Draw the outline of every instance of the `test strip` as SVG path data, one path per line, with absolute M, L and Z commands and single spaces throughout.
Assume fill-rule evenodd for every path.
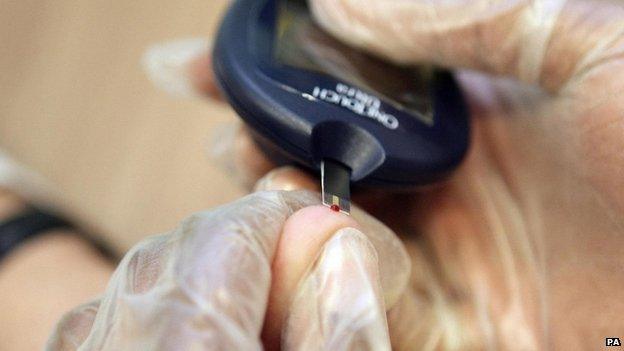
M 321 177 L 322 199 L 323 204 L 329 207 L 336 212 L 341 212 L 346 214 L 350 214 L 350 182 L 351 170 L 346 166 L 336 161 L 328 159 L 324 159 L 321 163 Z

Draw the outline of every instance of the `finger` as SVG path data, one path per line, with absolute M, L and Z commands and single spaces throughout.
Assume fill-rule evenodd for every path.
M 264 318 L 270 283 L 270 266 L 284 223 L 297 209 L 319 203 L 317 195 L 303 192 L 264 192 L 251 195 L 231 204 L 212 211 L 199 213 L 186 220 L 173 234 L 154 237 L 133 249 L 124 259 L 111 280 L 96 319 L 97 333 L 92 333 L 82 346 L 86 349 L 110 350 L 129 349 L 153 349 L 156 345 L 162 350 L 197 349 L 259 350 L 261 346 L 259 336 Z
M 266 191 L 283 190 L 287 191 L 298 190 L 309 190 L 318 192 L 320 188 L 318 181 L 308 173 L 305 172 L 298 168 L 290 166 L 285 166 L 272 170 L 257 182 L 254 191 Z
M 195 91 L 196 91 L 202 95 L 221 101 L 225 101 L 218 87 L 217 82 L 212 63 L 212 53 L 209 44 L 205 51 L 189 61 L 187 71 L 191 83 Z
M 518 0 L 449 1 L 438 0 L 428 1 L 311 0 L 312 10 L 320 24 L 336 36 L 348 42 L 402 63 L 431 62 L 450 67 L 470 68 L 496 74 L 510 75 L 530 83 L 537 83 L 552 91 L 559 89 L 576 74 L 580 73 L 621 49 L 624 20 L 624 8 L 619 3 L 555 0 L 528 1 Z
M 318 255 L 326 241 L 340 229 L 349 227 L 360 229 L 374 246 L 379 258 L 380 279 L 383 293 L 384 302 L 387 307 L 392 307 L 406 288 L 410 272 L 410 265 L 409 258 L 399 239 L 385 226 L 357 208 L 352 208 L 352 216 L 336 213 L 323 206 L 316 206 L 302 209 L 294 214 L 286 223 L 277 249 L 272 268 L 273 279 L 265 326 L 262 334 L 266 344 L 272 347 L 279 346 L 280 330 L 298 284 L 307 269 Z
M 296 287 L 307 267 L 311 264 L 325 242 L 337 231 L 342 228 L 359 226 L 357 222 L 351 217 L 341 213 L 337 213 L 324 206 L 321 205 L 302 209 L 297 212 L 285 223 L 282 236 L 279 242 L 277 251 L 273 261 L 272 269 L 273 279 L 270 292 L 265 326 L 262 332 L 262 338 L 270 350 L 279 348 L 282 327 L 285 316 Z
M 145 53 L 143 59 L 143 66 L 148 76 L 154 85 L 175 96 L 187 97 L 206 96 L 214 99 L 221 100 L 221 95 L 217 87 L 216 80 L 212 69 L 211 44 L 208 40 L 200 38 L 192 38 L 173 41 L 152 46 Z
M 420 195 L 414 192 L 408 192 L 394 193 L 387 189 L 366 189 L 362 191 L 354 191 L 352 199 L 358 206 L 370 213 L 374 213 L 376 218 L 385 223 L 392 224 L 391 228 L 400 235 L 408 232 L 411 227 L 411 222 L 409 216 L 405 216 L 403 212 L 395 210 L 399 208 L 409 211 L 413 205 L 415 197 Z M 296 190 L 308 190 L 319 192 L 320 188 L 319 180 L 311 174 L 299 168 L 290 166 L 287 166 L 274 169 L 268 173 L 257 182 L 253 191 Z
M 397 208 L 408 210 L 413 206 L 414 198 L 419 195 L 415 193 L 393 193 L 386 189 L 382 190 L 368 189 L 353 192 L 352 202 L 369 213 L 374 213 L 376 218 L 384 222 L 392 225 L 392 229 L 400 235 L 407 232 L 411 225 L 410 218 L 406 217 L 402 211 L 396 211 Z M 300 168 L 289 166 L 274 169 L 268 173 L 257 182 L 253 191 L 298 190 L 308 190 L 320 192 L 320 183 L 318 178 Z
M 77 307 L 63 316 L 55 328 L 45 348 L 48 351 L 69 351 L 78 350 L 91 331 L 100 303 L 99 299 Z
M 323 250 L 312 267 L 310 273 L 303 279 L 295 295 L 288 314 L 282 344 L 285 350 L 391 350 L 386 317 L 386 313 L 379 274 L 377 255 L 375 249 L 366 236 L 356 229 L 347 228 L 339 231 L 326 243 Z

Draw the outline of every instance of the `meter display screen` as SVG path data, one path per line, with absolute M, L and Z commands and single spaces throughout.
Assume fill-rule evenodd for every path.
M 278 8 L 273 59 L 278 64 L 325 74 L 358 88 L 367 90 L 398 109 L 414 113 L 429 124 L 433 124 L 433 109 L 430 88 L 435 71 L 431 66 L 404 67 L 393 65 L 340 42 L 322 30 L 311 17 L 305 0 L 278 0 Z

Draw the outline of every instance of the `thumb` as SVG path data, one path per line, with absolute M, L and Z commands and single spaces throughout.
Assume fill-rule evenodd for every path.
M 607 58 L 622 46 L 624 25 L 624 7 L 620 4 L 582 0 L 469 0 L 455 1 L 433 0 L 311 0 L 312 11 L 320 24 L 332 34 L 349 43 L 366 49 L 400 63 L 430 62 L 447 67 L 474 69 L 494 74 L 508 75 L 529 83 L 538 84 L 551 91 L 556 91 L 578 74 Z
M 384 300 L 381 290 L 377 254 L 372 244 L 364 234 L 354 228 L 344 228 L 339 231 L 325 244 L 324 248 L 307 275 L 301 282 L 293 299 L 283 334 L 283 345 L 285 350 L 390 350 L 390 344 Z

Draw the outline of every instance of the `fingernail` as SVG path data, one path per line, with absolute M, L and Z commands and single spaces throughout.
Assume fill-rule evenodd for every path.
M 357 344 L 359 349 L 374 350 L 390 350 L 389 338 L 385 313 L 384 299 L 381 293 L 377 255 L 373 246 L 364 234 L 353 228 L 346 228 L 337 232 L 325 245 L 321 253 L 300 285 L 292 302 L 284 333 L 284 342 L 287 349 L 317 349 L 348 350 Z
M 210 43 L 207 39 L 199 38 L 188 38 L 155 45 L 151 46 L 145 53 L 142 60 L 143 66 L 148 76 L 152 83 L 161 89 L 175 96 L 184 97 L 196 97 L 201 95 L 196 90 L 190 75 L 189 65 L 195 59 L 206 53 L 210 50 Z

